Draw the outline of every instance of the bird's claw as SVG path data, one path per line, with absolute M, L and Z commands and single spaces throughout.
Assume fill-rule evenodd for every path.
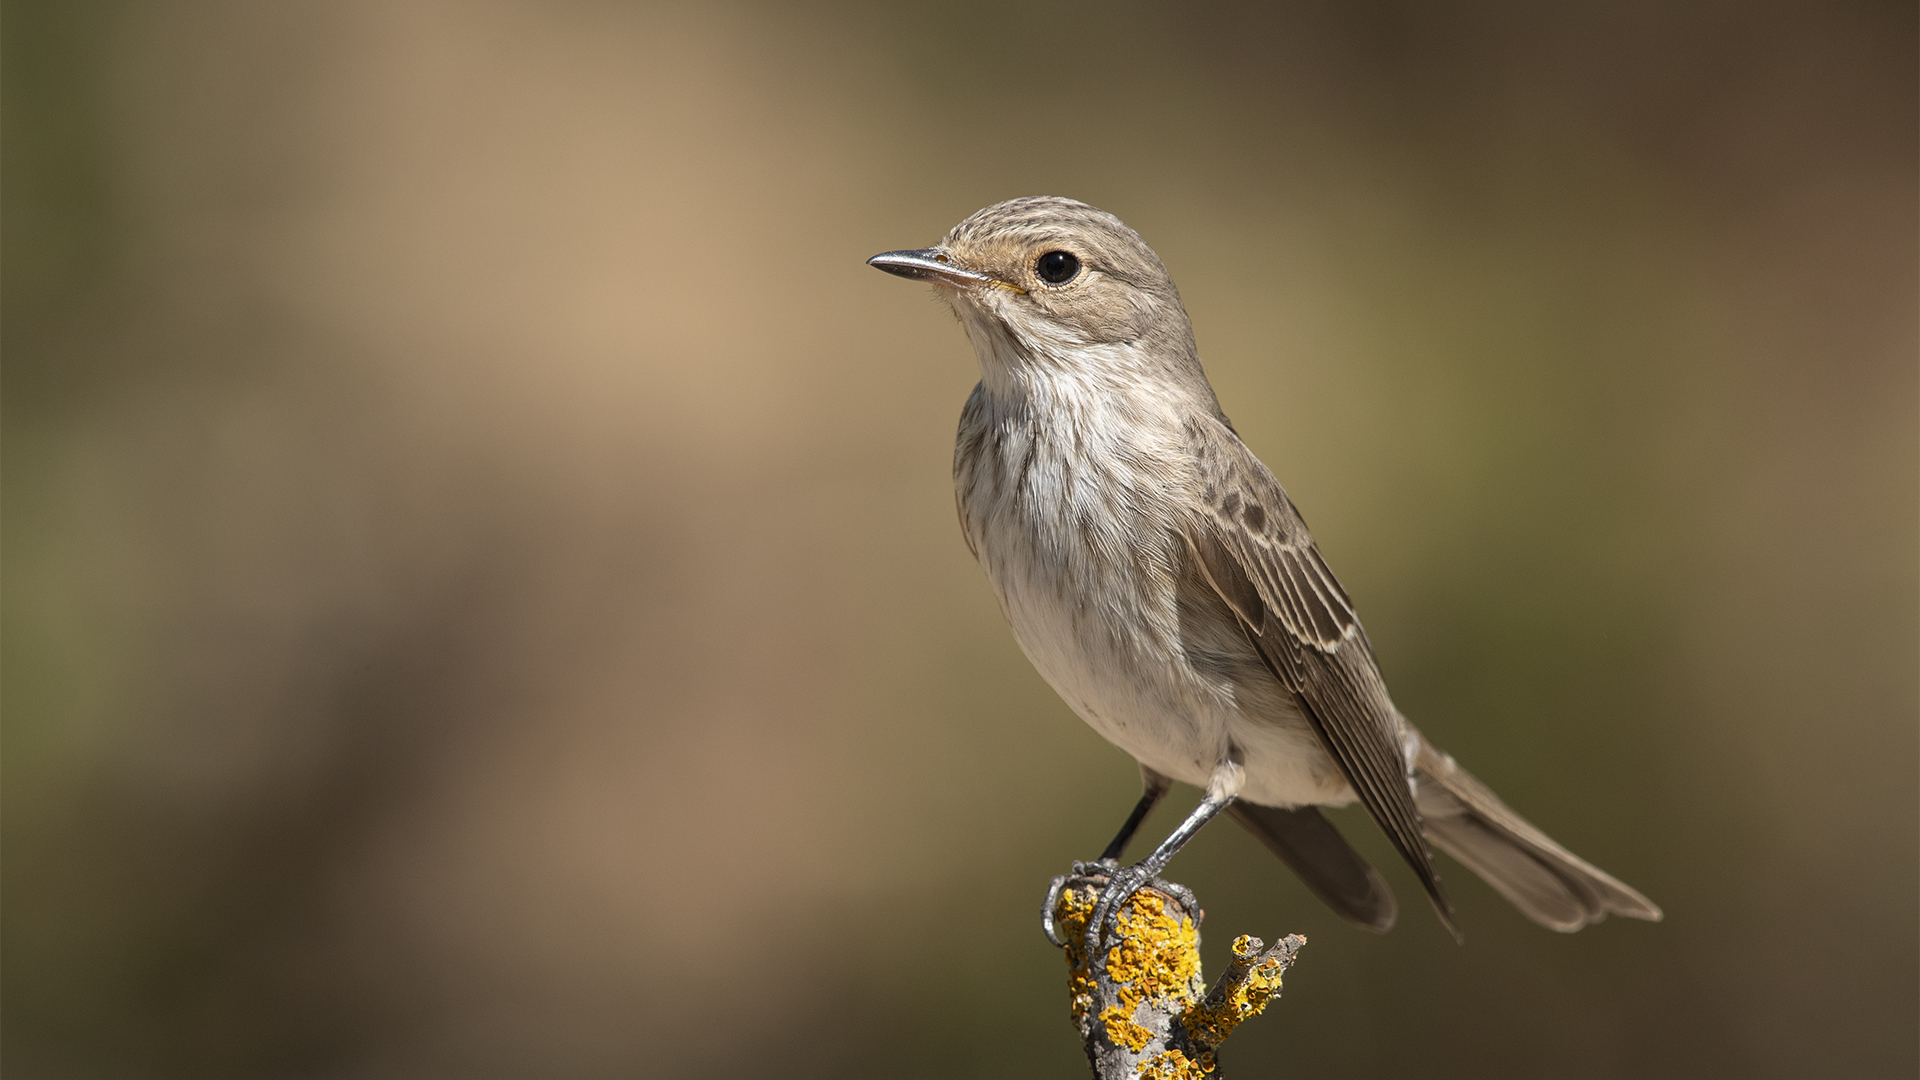
M 1153 878 L 1150 871 L 1137 864 L 1115 869 L 1087 922 L 1084 949 L 1089 958 L 1096 954 L 1110 927 L 1115 927 L 1125 902 Z
M 1050 883 L 1043 915 L 1043 930 L 1049 942 L 1063 948 L 1067 942 L 1059 935 L 1056 914 L 1060 895 L 1067 882 L 1075 878 L 1104 876 L 1109 879 L 1087 923 L 1084 945 L 1088 956 L 1095 955 L 1109 928 L 1115 927 L 1127 900 L 1142 888 L 1150 887 L 1169 896 L 1181 906 L 1197 927 L 1203 916 L 1194 894 L 1185 886 L 1163 880 L 1145 863 L 1120 868 L 1112 858 L 1093 862 L 1075 862 L 1071 873 L 1056 876 Z
M 1179 904 L 1197 929 L 1204 917 L 1204 913 L 1201 909 L 1194 893 L 1183 885 L 1163 880 L 1157 877 L 1152 877 L 1145 884 L 1169 896 Z
M 1114 860 L 1104 859 L 1092 862 L 1075 861 L 1071 872 L 1054 877 L 1050 883 L 1043 911 L 1043 932 L 1050 943 L 1056 947 L 1064 948 L 1067 942 L 1059 935 L 1056 920 L 1056 913 L 1061 893 L 1067 882 L 1075 878 L 1095 875 L 1110 876 L 1115 872 L 1116 864 Z

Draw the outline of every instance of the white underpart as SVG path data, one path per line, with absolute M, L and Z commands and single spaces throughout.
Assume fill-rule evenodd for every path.
M 1001 320 L 964 302 L 956 304 L 980 358 L 984 378 L 963 419 L 962 445 L 972 433 L 983 436 L 984 448 L 975 461 L 955 461 L 963 524 L 999 599 L 1016 639 L 1039 673 L 1086 723 L 1143 764 L 1186 784 L 1268 805 L 1345 804 L 1354 794 L 1282 687 L 1269 673 L 1223 603 L 1193 581 L 1176 491 L 1185 449 L 1179 415 L 1155 382 L 1144 378 L 1128 347 L 1063 340 L 1050 324 L 1009 331 Z M 1073 364 L 1049 362 L 1071 349 Z

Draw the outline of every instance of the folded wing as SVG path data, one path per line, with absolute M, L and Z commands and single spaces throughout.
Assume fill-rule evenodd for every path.
M 1301 517 L 1273 476 L 1224 424 L 1198 418 L 1189 425 L 1189 446 L 1199 467 L 1203 511 L 1191 524 L 1187 538 L 1210 583 L 1237 615 L 1269 670 L 1294 696 L 1314 730 L 1377 823 L 1422 882 L 1440 918 L 1457 937 L 1449 903 L 1425 840 L 1401 738 L 1401 727 L 1351 603 L 1320 556 Z

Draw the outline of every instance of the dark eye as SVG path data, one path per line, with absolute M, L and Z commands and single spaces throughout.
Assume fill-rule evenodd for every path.
M 1063 284 L 1076 276 L 1081 267 L 1080 260 L 1070 252 L 1055 249 L 1040 256 L 1036 264 L 1036 273 L 1044 281 L 1051 284 Z

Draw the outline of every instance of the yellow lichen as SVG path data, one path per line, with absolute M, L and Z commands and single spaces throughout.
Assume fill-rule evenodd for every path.
M 1111 1005 L 1102 1011 L 1100 1018 L 1109 1042 L 1116 1046 L 1137 1053 L 1144 1050 L 1153 1039 L 1153 1031 L 1131 1019 L 1135 1006 Z
M 1270 956 L 1251 967 L 1245 979 L 1239 983 L 1217 1004 L 1210 1006 L 1204 1001 L 1191 1006 L 1180 1019 L 1194 1043 L 1204 1046 L 1218 1046 L 1242 1022 L 1262 1012 L 1272 998 L 1280 993 L 1285 966 L 1279 958 Z M 1260 953 L 1263 944 L 1257 939 L 1243 934 L 1232 945 L 1237 964 L 1245 964 Z
M 1165 899 L 1144 890 L 1128 900 L 1118 921 L 1117 939 L 1106 955 L 1106 975 L 1115 987 L 1117 1002 L 1103 1010 L 1098 1017 L 1111 1044 L 1139 1053 L 1152 1041 L 1153 1032 L 1133 1019 L 1140 1005 L 1150 1002 L 1171 1012 L 1191 1002 L 1199 986 L 1198 934 L 1190 919 L 1170 916 Z M 1069 988 L 1074 1020 L 1083 1023 L 1097 987 L 1082 944 L 1087 923 L 1099 896 L 1090 889 L 1084 896 L 1064 889 L 1054 917 L 1066 940 L 1070 975 Z
M 1186 1002 L 1192 998 L 1200 969 L 1197 930 L 1190 919 L 1170 916 L 1164 898 L 1144 891 L 1130 899 L 1118 920 L 1118 939 L 1106 958 L 1107 977 L 1120 989 L 1123 1002 L 1131 991 L 1135 1005 L 1142 1001 Z
M 1214 1070 L 1215 1064 L 1213 1053 L 1203 1053 L 1198 1060 L 1189 1059 L 1183 1051 L 1176 1049 L 1160 1053 L 1140 1063 L 1136 1074 L 1144 1080 L 1200 1080 Z
M 1064 889 L 1055 912 L 1056 926 L 1066 942 L 1065 951 L 1070 973 L 1069 986 L 1071 1014 L 1076 1024 L 1082 1024 L 1094 1001 L 1094 994 L 1097 988 L 1086 960 L 1083 943 L 1086 924 L 1097 902 L 1098 894 L 1091 891 L 1078 895 L 1073 889 Z

